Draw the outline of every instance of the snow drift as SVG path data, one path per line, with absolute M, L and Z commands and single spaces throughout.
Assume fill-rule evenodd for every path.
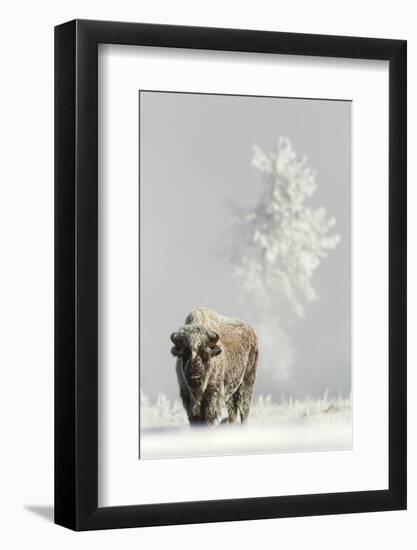
M 225 425 L 198 428 L 189 426 L 185 412 L 179 400 L 171 401 L 164 395 L 159 395 L 154 404 L 142 393 L 140 415 L 140 459 L 243 454 L 337 450 L 350 449 L 352 445 L 351 400 L 342 398 L 330 399 L 326 393 L 321 399 L 290 400 L 282 399 L 280 403 L 273 402 L 270 396 L 266 397 L 260 396 L 254 401 L 247 424 Z

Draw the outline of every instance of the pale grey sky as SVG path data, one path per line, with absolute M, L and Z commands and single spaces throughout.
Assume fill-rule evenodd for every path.
M 332 394 L 348 395 L 351 387 L 350 282 L 350 256 L 351 102 L 339 101 L 153 92 L 140 92 L 141 257 L 141 320 L 140 351 L 141 385 L 144 392 L 154 398 L 159 391 L 176 398 L 178 391 L 169 335 L 183 323 L 187 314 L 196 307 L 208 306 L 226 315 L 238 316 L 250 323 L 254 308 L 239 300 L 240 293 L 227 253 L 230 242 L 230 222 L 233 205 L 250 207 L 257 203 L 263 185 L 261 174 L 251 166 L 252 146 L 254 142 L 266 151 L 273 150 L 279 136 L 289 137 L 298 156 L 307 155 L 310 166 L 317 170 L 317 190 L 308 204 L 314 206 L 323 206 L 337 221 L 334 231 L 342 236 L 340 244 L 322 263 L 314 275 L 313 285 L 321 299 L 307 307 L 307 317 L 293 324 L 287 332 L 295 349 L 294 363 L 286 380 L 275 377 L 259 363 L 255 392 L 279 397 L 282 393 L 293 397 L 320 396 L 328 388 Z

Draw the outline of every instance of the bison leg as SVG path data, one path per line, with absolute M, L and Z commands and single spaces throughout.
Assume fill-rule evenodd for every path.
M 200 416 L 193 415 L 189 413 L 187 415 L 191 426 L 197 426 L 202 424 L 202 422 Z
M 222 404 L 221 397 L 219 390 L 215 388 L 208 387 L 205 392 L 202 403 L 201 410 L 201 421 L 206 424 L 210 425 L 214 425 L 218 423 L 222 408 Z
M 255 380 L 257 363 L 258 355 L 258 351 L 257 347 L 253 347 L 249 356 L 247 368 L 241 385 L 237 391 L 238 408 L 240 413 L 241 423 L 245 423 L 249 414 L 253 391 L 253 388 Z
M 234 393 L 229 399 L 226 404 L 228 413 L 228 423 L 235 423 L 237 418 L 238 410 L 238 395 Z
M 239 397 L 239 404 L 238 406 L 240 414 L 241 422 L 242 424 L 245 423 L 249 414 L 252 397 L 253 387 L 246 387 L 243 382 L 242 387 L 238 389 Z
M 181 388 L 180 393 L 183 405 L 186 411 L 188 419 L 191 425 L 201 424 L 200 409 L 200 404 L 195 402 L 191 397 L 187 389 L 185 388 Z

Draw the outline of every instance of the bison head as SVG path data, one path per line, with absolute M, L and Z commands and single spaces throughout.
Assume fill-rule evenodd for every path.
M 195 388 L 203 386 L 208 376 L 210 369 L 211 358 L 220 354 L 222 350 L 218 344 L 219 340 L 219 335 L 210 329 L 202 325 L 185 325 L 178 331 L 171 334 L 171 340 L 174 344 L 171 352 L 173 355 L 182 359 L 182 365 L 184 376 L 188 385 Z

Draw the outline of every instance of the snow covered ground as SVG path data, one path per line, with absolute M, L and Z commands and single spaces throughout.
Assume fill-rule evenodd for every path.
M 171 401 L 163 395 L 159 395 L 155 402 L 151 403 L 142 393 L 141 397 L 140 434 L 140 457 L 145 459 L 158 458 L 268 453 L 335 450 L 350 449 L 352 445 L 351 400 L 342 398 L 330 399 L 326 393 L 321 399 L 290 400 L 282 399 L 280 403 L 273 402 L 271 398 L 260 396 L 254 400 L 247 424 L 243 426 L 239 424 L 197 428 L 189 426 L 182 404 L 178 401 Z

